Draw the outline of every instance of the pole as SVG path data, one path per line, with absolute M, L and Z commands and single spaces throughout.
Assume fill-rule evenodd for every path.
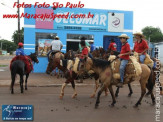
M 20 42 L 20 18 L 19 7 L 18 8 L 18 42 Z M 19 0 L 18 0 L 18 4 L 19 4 Z

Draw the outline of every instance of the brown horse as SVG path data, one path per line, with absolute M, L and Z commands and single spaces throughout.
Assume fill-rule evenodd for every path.
M 59 60 L 64 59 L 64 54 L 60 52 L 56 52 L 54 55 L 50 54 L 49 57 L 49 62 L 53 62 L 53 63 L 55 67 L 55 69 L 54 69 L 50 72 L 46 71 L 47 74 L 51 74 L 52 76 L 52 71 L 55 70 L 55 76 L 56 74 L 58 79 L 59 78 L 60 72 L 60 71 L 59 69 L 57 74 L 56 71 L 57 64 L 56 61 Z
M 103 84 L 103 85 L 99 91 L 98 94 L 96 101 L 95 108 L 97 108 L 100 102 L 100 96 L 104 90 L 108 87 L 109 90 L 111 94 L 113 101 L 111 105 L 113 107 L 116 102 L 114 94 L 112 87 L 112 86 L 117 84 L 119 81 L 113 77 L 113 72 L 111 68 L 111 63 L 110 61 L 106 61 L 98 59 L 92 59 L 88 58 L 83 61 L 83 68 L 80 68 L 80 71 L 81 75 L 83 70 L 83 72 L 87 71 L 92 70 L 97 74 L 99 75 L 99 78 Z M 153 94 L 153 87 L 151 88 L 147 87 L 150 85 L 150 82 L 148 80 L 151 72 L 147 65 L 143 64 L 141 64 L 142 73 L 141 74 L 138 78 L 141 86 L 141 96 L 135 105 L 135 107 L 138 107 L 139 104 L 141 104 L 142 99 L 146 92 L 146 88 L 148 88 L 149 91 L 150 89 L 151 97 L 153 104 L 155 103 L 155 98 Z M 124 80 L 124 84 L 127 84 L 134 81 L 135 79 L 135 77 L 126 77 Z

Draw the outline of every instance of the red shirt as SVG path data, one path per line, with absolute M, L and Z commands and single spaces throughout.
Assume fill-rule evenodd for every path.
M 83 59 L 84 57 L 84 55 L 88 55 L 88 51 L 87 47 L 84 47 L 82 50 L 82 54 L 80 58 Z
M 141 53 L 146 49 L 148 49 L 149 48 L 147 42 L 145 40 L 141 40 L 141 42 L 139 44 L 138 41 L 136 41 L 134 47 L 134 51 L 138 52 L 136 53 Z M 142 53 L 144 54 L 146 54 L 146 52 Z
M 122 45 L 122 46 L 120 54 L 128 53 L 130 50 L 130 46 L 126 41 L 126 43 Z M 129 55 L 125 55 L 123 56 L 119 57 L 122 59 L 129 60 Z
M 117 46 L 115 42 L 111 42 L 108 48 L 112 51 L 117 51 Z

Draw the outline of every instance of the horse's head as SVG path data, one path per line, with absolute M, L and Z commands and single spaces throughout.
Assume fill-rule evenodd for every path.
M 37 63 L 39 63 L 39 61 L 37 57 L 36 53 L 31 53 L 29 56 L 32 60 L 33 61 Z
M 91 58 L 84 58 L 86 59 L 82 60 L 79 66 L 79 70 L 78 73 L 79 77 L 82 77 L 85 73 L 89 73 L 87 72 L 89 71 L 92 69 L 93 63 L 93 62 Z

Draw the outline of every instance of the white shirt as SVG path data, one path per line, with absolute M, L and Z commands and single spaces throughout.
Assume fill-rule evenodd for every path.
M 51 42 L 52 50 L 56 51 L 60 51 L 61 50 L 61 46 L 63 46 L 62 42 L 59 40 L 54 40 Z

